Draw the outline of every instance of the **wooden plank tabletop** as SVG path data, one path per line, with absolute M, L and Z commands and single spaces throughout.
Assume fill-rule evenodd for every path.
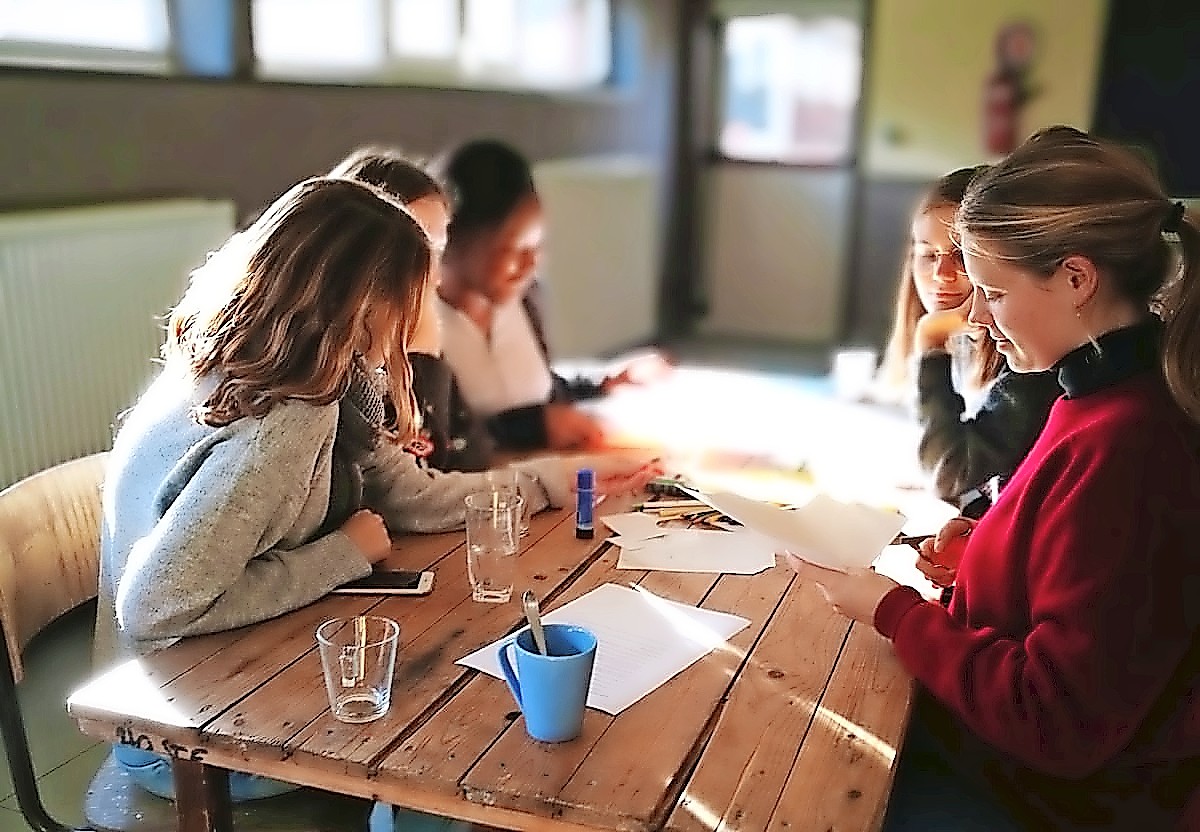
M 504 683 L 453 662 L 520 625 L 520 604 L 485 605 L 470 600 L 462 533 L 399 538 L 389 564 L 436 571 L 435 590 L 427 597 L 332 596 L 296 612 L 241 630 L 190 639 L 98 678 L 72 696 L 68 708 L 85 732 L 101 739 L 138 745 L 196 764 L 247 771 L 503 828 L 533 830 L 651 830 L 872 829 L 881 821 L 912 698 L 912 684 L 885 641 L 867 627 L 852 626 L 782 565 L 753 576 L 628 571 L 616 569 L 617 551 L 601 540 L 577 541 L 571 514 L 551 511 L 534 517 L 520 557 L 516 593 L 532 586 L 549 611 L 607 582 L 637 585 L 664 598 L 746 617 L 751 626 L 616 717 L 589 709 L 581 738 L 555 746 L 530 740 Z M 313 631 L 324 618 L 368 611 L 398 620 L 402 633 L 389 713 L 375 722 L 352 726 L 331 718 Z M 626 510 L 634 497 L 606 502 L 603 513 Z

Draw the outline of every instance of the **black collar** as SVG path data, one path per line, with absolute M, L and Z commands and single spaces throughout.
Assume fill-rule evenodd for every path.
M 1162 324 L 1156 317 L 1152 319 L 1106 333 L 1097 340 L 1096 345 L 1089 343 L 1076 348 L 1056 363 L 1059 383 L 1069 398 L 1076 398 L 1096 392 L 1159 366 Z

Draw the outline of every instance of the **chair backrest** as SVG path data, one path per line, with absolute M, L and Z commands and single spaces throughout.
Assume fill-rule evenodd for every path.
M 0 609 L 15 677 L 18 682 L 24 674 L 20 655 L 27 643 L 53 620 L 98 595 L 101 521 L 101 492 L 107 453 L 99 453 L 57 465 L 18 482 L 0 492 Z

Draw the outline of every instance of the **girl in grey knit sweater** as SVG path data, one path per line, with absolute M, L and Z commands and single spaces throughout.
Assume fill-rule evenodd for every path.
M 431 257 L 428 238 L 407 211 L 372 187 L 340 178 L 316 178 L 297 184 L 193 273 L 188 290 L 170 318 L 162 372 L 124 419 L 111 455 L 105 489 L 96 655 L 104 662 L 160 648 L 181 637 L 231 629 L 274 617 L 312 602 L 343 582 L 365 576 L 391 549 L 390 533 L 443 531 L 462 527 L 465 495 L 484 487 L 483 474 L 445 474 L 424 469 L 403 447 L 418 425 L 406 348 L 427 288 Z M 522 465 L 520 488 L 533 511 L 568 502 L 575 461 L 552 458 Z M 160 758 L 120 746 L 116 755 L 147 788 L 162 794 L 171 786 Z M 635 485 L 642 476 L 633 460 L 587 461 L 599 465 L 614 486 Z M 234 799 L 261 797 L 290 787 L 255 778 L 233 777 Z

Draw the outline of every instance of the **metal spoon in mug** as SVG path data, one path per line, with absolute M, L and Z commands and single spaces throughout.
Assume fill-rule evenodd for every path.
M 526 590 L 521 597 L 525 616 L 530 625 L 535 644 L 540 654 L 548 656 L 548 651 L 537 599 L 532 590 Z

